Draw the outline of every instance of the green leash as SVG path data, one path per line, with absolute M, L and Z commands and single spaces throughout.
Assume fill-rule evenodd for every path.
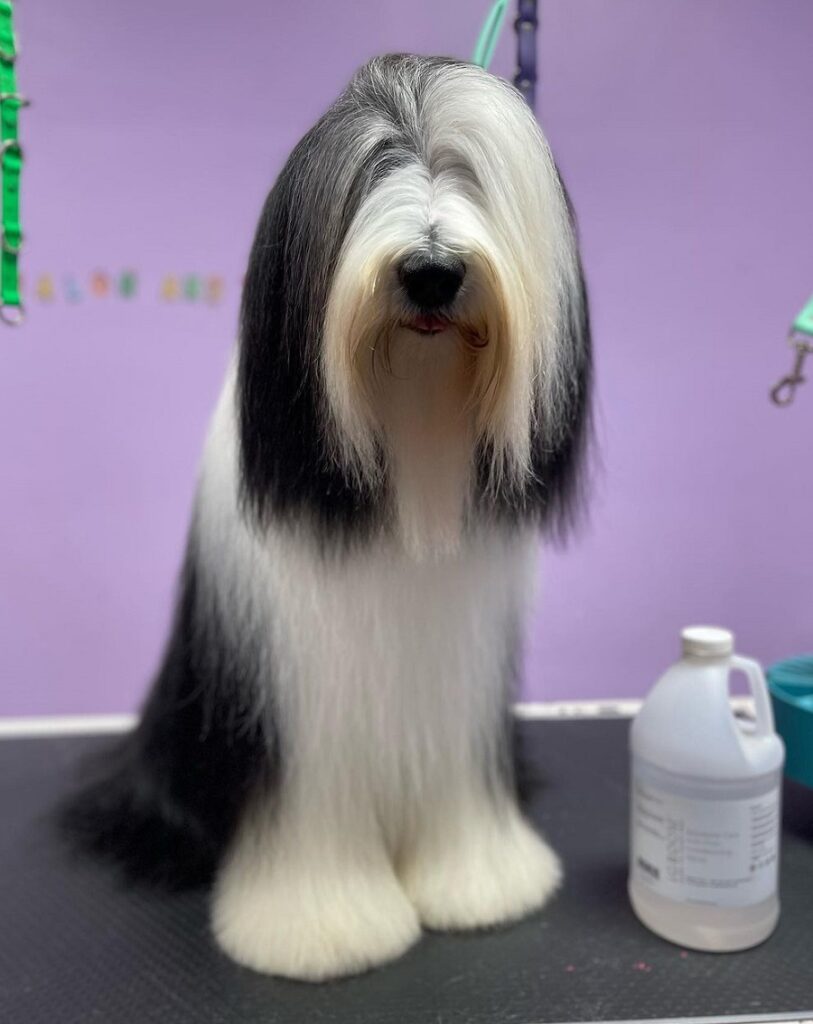
M 507 10 L 508 0 L 495 0 L 486 17 L 478 37 L 472 57 L 472 63 L 476 64 L 485 69 L 490 66 L 502 29 Z
M 0 319 L 11 325 L 19 325 L 25 317 L 19 291 L 18 257 L 23 240 L 20 223 L 19 202 L 20 178 L 23 156 L 18 137 L 18 110 L 28 102 L 17 92 L 16 63 L 18 51 L 13 25 L 13 6 L 11 0 L 0 0 L 0 167 L 2 171 L 2 231 L 0 235 Z
M 793 322 L 790 328 L 788 338 L 790 344 L 795 350 L 794 364 L 791 373 L 781 379 L 770 392 L 771 398 L 776 405 L 783 406 L 789 405 L 793 401 L 796 389 L 800 385 L 806 382 L 806 378 L 801 374 L 807 357 L 813 353 L 813 298 L 812 296 Z

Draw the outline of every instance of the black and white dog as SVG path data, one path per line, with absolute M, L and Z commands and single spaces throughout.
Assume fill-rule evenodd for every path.
M 83 842 L 122 861 L 129 875 L 178 885 L 213 882 L 212 927 L 218 944 L 237 961 L 262 971 L 313 980 L 356 972 L 399 956 L 428 929 L 474 929 L 515 919 L 542 905 L 561 879 L 557 857 L 523 819 L 514 795 L 509 708 L 521 621 L 532 590 L 537 533 L 566 527 L 575 505 L 588 416 L 590 345 L 586 300 L 569 206 L 551 154 L 533 116 L 510 85 L 465 62 L 400 55 L 371 60 L 294 150 L 266 201 L 252 249 L 243 298 L 240 340 L 206 442 L 175 620 L 162 666 L 139 723 L 98 778 L 68 807 L 67 822 Z

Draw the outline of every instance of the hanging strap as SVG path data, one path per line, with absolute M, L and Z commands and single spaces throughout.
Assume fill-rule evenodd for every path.
M 810 300 L 797 316 L 791 328 L 791 333 L 797 333 L 807 335 L 813 339 L 813 295 Z
M 472 62 L 487 70 L 491 63 L 502 29 L 507 9 L 507 0 L 495 0 L 488 13 L 479 34 L 472 57 Z
M 791 325 L 788 338 L 790 344 L 794 350 L 794 361 L 792 371 L 780 380 L 770 392 L 771 398 L 776 405 L 783 406 L 789 405 L 793 401 L 796 389 L 807 380 L 803 373 L 805 360 L 813 354 L 813 295 Z
M 23 157 L 18 137 L 18 111 L 27 101 L 17 92 L 16 69 L 17 48 L 13 25 L 13 6 L 10 0 L 0 0 L 0 167 L 2 171 L 2 228 L 0 232 L 0 318 L 7 324 L 16 325 L 22 322 L 24 314 L 19 291 L 18 256 L 22 243 L 19 207 L 20 176 Z
M 538 27 L 537 0 L 519 0 L 517 17 L 515 23 L 517 38 L 517 68 L 514 80 L 515 85 L 531 108 L 535 107 L 537 75 L 537 31 Z
M 514 22 L 517 35 L 517 68 L 513 83 L 533 110 L 535 102 L 535 90 L 537 77 L 536 37 L 538 24 L 537 13 L 537 0 L 519 0 L 518 16 Z M 503 26 L 508 6 L 508 0 L 495 0 L 488 12 L 478 37 L 471 61 L 487 70 L 491 63 Z

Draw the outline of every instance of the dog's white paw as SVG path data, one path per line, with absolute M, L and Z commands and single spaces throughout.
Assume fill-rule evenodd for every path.
M 448 834 L 440 826 L 421 846 L 403 869 L 402 882 L 424 926 L 436 930 L 466 930 L 490 927 L 518 919 L 542 907 L 559 885 L 563 874 L 556 854 L 513 809 L 503 818 L 489 815 L 481 819 L 475 818 Z
M 214 895 L 212 926 L 217 943 L 234 960 L 257 971 L 307 981 L 321 981 L 361 972 L 399 957 L 420 937 L 419 919 L 394 875 L 380 872 L 323 876 L 285 868 L 269 868 L 252 878 L 227 865 L 221 874 Z

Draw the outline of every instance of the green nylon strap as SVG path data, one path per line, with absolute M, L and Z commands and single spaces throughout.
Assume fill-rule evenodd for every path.
M 22 162 L 22 152 L 18 139 L 18 119 L 21 100 L 17 92 L 16 67 L 17 46 L 13 28 L 13 6 L 10 0 L 0 0 L 0 143 L 2 178 L 2 234 L 0 238 L 0 315 L 6 322 L 15 323 L 21 319 L 21 303 L 19 291 L 18 254 L 22 241 L 19 207 L 20 177 Z M 17 312 L 11 316 L 10 310 Z
M 813 336 L 813 295 L 798 315 L 792 326 L 792 332 L 802 333 Z

